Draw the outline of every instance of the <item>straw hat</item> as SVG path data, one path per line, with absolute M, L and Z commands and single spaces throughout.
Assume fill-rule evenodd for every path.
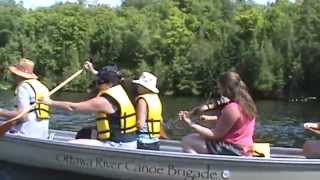
M 37 79 L 38 77 L 37 75 L 33 73 L 34 65 L 34 64 L 31 60 L 23 58 L 21 59 L 20 59 L 18 63 L 13 65 L 9 66 L 9 70 L 14 74 L 21 77 L 28 79 Z
M 133 80 L 132 82 L 140 85 L 155 93 L 159 93 L 159 91 L 156 86 L 157 81 L 157 77 L 152 74 L 148 72 L 143 72 L 141 76 L 140 76 L 138 80 Z

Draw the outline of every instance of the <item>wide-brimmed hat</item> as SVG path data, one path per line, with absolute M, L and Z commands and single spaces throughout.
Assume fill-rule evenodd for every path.
M 13 65 L 9 66 L 9 70 L 14 74 L 21 77 L 28 79 L 37 79 L 38 77 L 33 71 L 34 67 L 34 63 L 30 60 L 25 58 L 21 58 L 18 63 Z
M 138 84 L 155 93 L 159 93 L 159 91 L 156 86 L 157 82 L 157 77 L 154 75 L 148 72 L 143 72 L 141 76 L 140 76 L 138 80 L 133 80 L 133 84 L 134 83 Z

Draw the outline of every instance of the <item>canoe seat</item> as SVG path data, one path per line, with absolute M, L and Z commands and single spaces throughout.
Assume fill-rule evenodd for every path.
M 253 152 L 253 156 L 256 157 L 261 157 L 270 158 L 270 144 L 268 143 L 254 143 Z

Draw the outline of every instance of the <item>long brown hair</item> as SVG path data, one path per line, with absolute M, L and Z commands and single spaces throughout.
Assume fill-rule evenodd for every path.
M 245 83 L 241 79 L 239 74 L 235 72 L 227 72 L 220 77 L 219 82 L 221 86 L 222 90 L 222 95 L 228 97 L 230 100 L 238 102 L 241 108 L 242 108 L 242 112 L 251 119 L 255 118 L 257 114 L 257 111 L 256 106 L 252 98 L 248 92 L 248 89 Z

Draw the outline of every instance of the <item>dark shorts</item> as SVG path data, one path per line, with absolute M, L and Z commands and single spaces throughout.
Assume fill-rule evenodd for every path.
M 97 127 L 95 126 L 87 126 L 89 127 L 85 127 L 79 130 L 76 135 L 75 138 L 76 139 L 97 139 Z
M 224 155 L 237 156 L 244 156 L 245 154 L 242 148 L 237 145 L 227 143 L 220 141 L 218 141 L 206 140 L 206 145 L 208 150 L 210 154 Z
M 159 151 L 160 149 L 160 143 L 159 141 L 152 143 L 142 143 L 138 141 L 137 143 L 137 147 L 138 149 L 153 150 Z

